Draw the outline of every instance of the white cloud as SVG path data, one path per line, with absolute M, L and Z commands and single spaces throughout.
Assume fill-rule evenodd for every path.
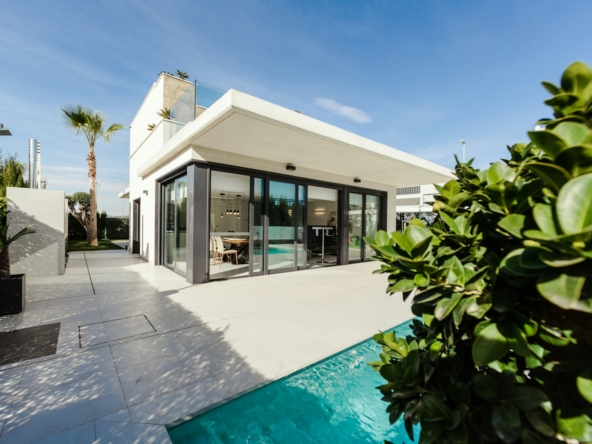
M 318 106 L 331 112 L 335 114 L 343 116 L 355 122 L 360 123 L 368 123 L 372 121 L 372 118 L 365 112 L 361 110 L 354 107 L 344 105 L 332 99 L 324 98 L 315 98 L 314 103 Z

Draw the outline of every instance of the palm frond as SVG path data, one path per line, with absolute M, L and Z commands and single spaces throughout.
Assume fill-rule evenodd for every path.
M 110 139 L 111 135 L 118 131 L 122 130 L 126 127 L 122 124 L 116 123 L 109 126 L 106 131 L 104 131 L 103 135 L 104 139 L 108 142 L 110 142 Z
M 32 234 L 36 233 L 36 232 L 28 227 L 25 227 L 13 236 L 6 236 L 6 241 L 2 243 L 5 245 L 9 245 L 17 240 L 22 237 L 28 234 Z

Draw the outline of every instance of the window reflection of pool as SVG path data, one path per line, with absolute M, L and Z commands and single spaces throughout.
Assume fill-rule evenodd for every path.
M 169 429 L 169 434 L 174 444 L 189 443 L 259 443 L 303 444 L 308 443 L 380 443 L 386 439 L 396 443 L 410 443 L 401 420 L 391 427 L 385 410 L 388 404 L 380 401 L 381 395 L 375 387 L 384 383 L 380 375 L 372 371 L 367 363 L 377 359 L 378 347 L 371 339 L 284 378 L 257 389 Z M 394 328 L 396 334 L 405 335 L 411 333 L 407 323 Z

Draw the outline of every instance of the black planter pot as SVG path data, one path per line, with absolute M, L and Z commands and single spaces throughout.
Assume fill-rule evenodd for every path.
M 16 274 L 18 275 L 13 275 L 8 279 L 0 279 L 0 315 L 4 315 L 20 313 L 25 308 L 26 300 L 26 274 Z

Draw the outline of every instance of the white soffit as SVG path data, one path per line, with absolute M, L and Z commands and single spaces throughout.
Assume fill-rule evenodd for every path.
M 285 164 L 291 163 L 298 167 L 352 177 L 393 186 L 401 186 L 444 182 L 454 177 L 449 169 L 344 130 L 296 112 L 231 89 L 212 106 L 168 141 L 161 150 L 140 167 L 137 175 L 144 176 L 158 168 L 191 144 L 198 151 L 202 147 Z

